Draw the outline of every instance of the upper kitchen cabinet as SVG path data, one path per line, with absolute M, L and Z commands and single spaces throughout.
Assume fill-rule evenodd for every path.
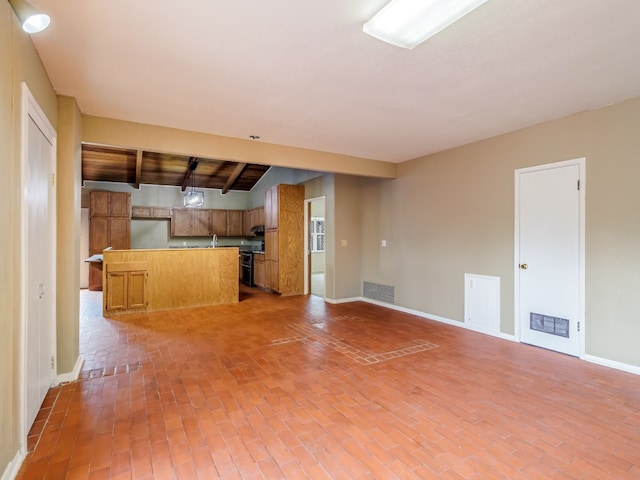
M 227 210 L 227 236 L 234 237 L 239 237 L 243 236 L 243 220 L 244 216 L 242 210 Z
M 265 209 L 264 207 L 257 207 L 252 209 L 246 210 L 243 213 L 243 235 L 247 237 L 256 236 L 256 233 L 252 229 L 253 227 L 265 225 L 264 213 Z
M 209 236 L 213 235 L 211 217 L 211 210 L 207 209 L 183 208 L 173 208 L 171 220 L 171 236 L 187 236 L 191 237 L 200 236 Z
M 265 224 L 265 229 L 271 229 L 278 228 L 278 208 L 279 187 L 282 185 L 275 185 L 269 189 L 265 193 L 264 216 Z
M 90 255 L 99 254 L 106 248 L 111 247 L 115 249 L 129 249 L 131 241 L 130 236 L 130 194 L 121 192 L 93 191 L 90 194 L 90 200 L 89 245 Z
M 167 207 L 138 206 L 132 206 L 132 218 L 139 219 L 167 219 L 171 218 L 171 208 Z
M 216 235 L 220 237 L 235 236 L 242 236 L 242 210 L 205 209 L 195 208 L 173 208 L 171 219 L 171 236 L 178 237 L 196 237 Z
M 228 236 L 228 210 L 215 209 L 214 210 L 210 210 L 211 214 L 211 235 L 215 234 L 218 236 Z
M 130 193 L 120 192 L 98 191 L 92 191 L 90 194 L 90 216 L 117 217 L 131 217 L 131 198 Z

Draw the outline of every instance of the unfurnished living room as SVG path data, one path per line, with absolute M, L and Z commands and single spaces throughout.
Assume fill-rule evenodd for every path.
M 260 1 L 224 2 L 0 0 L 0 190 L 4 204 L 0 229 L 0 480 L 63 479 L 606 479 L 640 479 L 640 215 L 640 134 L 640 3 L 635 0 L 528 1 L 490 0 Z

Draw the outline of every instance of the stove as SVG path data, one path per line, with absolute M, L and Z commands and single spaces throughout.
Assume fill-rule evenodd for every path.
M 250 250 L 240 250 L 240 263 L 241 273 L 240 278 L 243 283 L 249 286 L 255 286 L 253 275 L 254 263 L 254 259 L 253 257 L 255 253 L 264 253 L 264 251 Z

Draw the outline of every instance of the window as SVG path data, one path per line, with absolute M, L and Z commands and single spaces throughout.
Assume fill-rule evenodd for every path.
M 311 223 L 310 240 L 311 244 L 310 249 L 311 252 L 324 252 L 325 248 L 325 223 L 324 218 L 320 217 L 311 217 Z

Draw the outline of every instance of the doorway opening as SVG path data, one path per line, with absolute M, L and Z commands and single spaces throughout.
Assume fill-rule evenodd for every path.
M 307 240 L 305 248 L 305 293 L 309 293 L 316 296 L 325 297 L 326 243 L 326 199 L 324 196 L 311 199 L 305 200 L 305 233 Z

